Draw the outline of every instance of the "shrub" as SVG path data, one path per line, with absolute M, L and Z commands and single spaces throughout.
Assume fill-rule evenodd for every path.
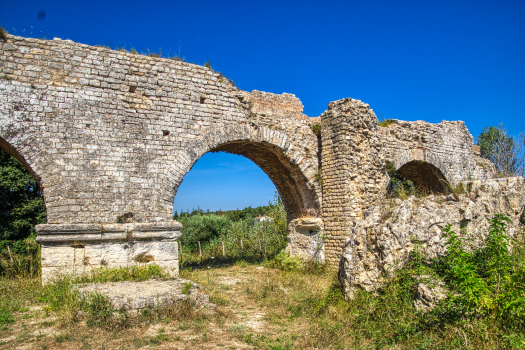
M 227 217 L 212 214 L 208 215 L 199 215 L 187 217 L 183 216 L 178 219 L 183 224 L 181 241 L 185 246 L 195 248 L 200 240 L 201 243 L 208 242 L 212 239 L 220 236 L 226 234 L 231 227 L 232 223 Z
M 0 29 L 0 39 L 4 40 L 5 42 L 7 39 L 6 32 L 1 26 Z
M 22 240 L 14 241 L 4 240 L 0 241 L 0 276 L 16 277 L 35 277 L 40 275 L 40 245 L 35 240 L 35 235 L 33 235 L 28 238 Z
M 289 253 L 286 253 L 283 249 L 280 253 L 275 256 L 274 260 L 276 267 L 280 268 L 286 271 L 298 271 L 302 269 L 303 265 L 303 264 L 302 260 L 298 257 L 297 256 L 291 257 Z
M 505 231 L 510 220 L 501 214 L 496 214 L 490 221 L 490 226 L 486 246 L 482 249 L 471 251 L 462 237 L 453 231 L 449 225 L 443 229 L 446 242 L 447 253 L 438 264 L 438 270 L 452 292 L 446 300 L 435 310 L 434 315 L 437 319 L 447 319 L 454 322 L 478 318 L 488 318 L 507 328 L 525 329 L 525 265 L 522 258 L 512 254 L 510 248 L 510 240 Z

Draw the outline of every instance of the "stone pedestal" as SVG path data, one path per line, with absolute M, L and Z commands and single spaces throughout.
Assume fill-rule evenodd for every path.
M 175 221 L 155 223 L 96 224 L 51 224 L 37 225 L 35 229 L 38 235 L 37 240 L 41 245 L 42 273 L 42 283 L 44 284 L 63 274 L 79 274 L 88 273 L 92 268 L 107 267 L 124 267 L 154 264 L 163 268 L 172 276 L 178 276 L 179 271 L 178 260 L 178 245 L 176 241 L 181 235 L 180 230 L 183 225 Z
M 292 220 L 288 226 L 288 242 L 286 250 L 291 256 L 298 256 L 305 260 L 312 260 L 319 263 L 324 263 L 325 259 L 325 248 L 322 235 L 323 227 L 322 219 L 318 218 L 303 218 Z

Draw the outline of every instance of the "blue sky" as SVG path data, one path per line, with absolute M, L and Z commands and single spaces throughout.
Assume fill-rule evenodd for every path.
M 463 120 L 475 138 L 486 126 L 502 123 L 514 135 L 525 129 L 525 1 L 500 0 L 496 1 L 277 1 L 252 2 L 248 1 L 95 1 L 86 2 L 66 1 L 6 1 L 0 12 L 0 24 L 13 34 L 36 37 L 58 37 L 88 44 L 133 47 L 140 51 L 162 49 L 163 54 L 183 54 L 188 61 L 202 64 L 209 59 L 213 68 L 224 73 L 242 89 L 249 91 L 254 89 L 277 93 L 293 93 L 302 100 L 307 116 L 322 114 L 330 101 L 346 97 L 356 98 L 370 104 L 378 116 L 407 120 L 424 120 L 437 123 L 443 120 Z M 244 206 L 249 202 L 252 206 L 264 204 L 273 197 L 274 187 L 261 180 L 265 173 L 255 176 L 251 167 L 258 168 L 244 158 L 216 155 L 200 160 L 186 177 L 177 196 L 189 198 L 183 203 L 176 199 L 175 209 L 197 207 L 230 209 Z M 227 162 L 232 169 L 241 168 L 236 174 L 242 181 L 223 183 L 221 195 L 216 195 L 211 201 L 199 196 L 196 188 L 185 194 L 185 187 L 200 178 L 201 188 L 212 181 L 214 171 L 220 174 Z M 262 192 L 262 187 L 267 188 L 269 194 L 250 193 L 250 187 Z M 38 13 L 45 10 L 45 19 L 38 19 Z M 199 170 L 208 169 L 208 180 Z M 270 195 L 262 202 L 257 197 Z M 211 188 L 200 192 L 210 194 Z

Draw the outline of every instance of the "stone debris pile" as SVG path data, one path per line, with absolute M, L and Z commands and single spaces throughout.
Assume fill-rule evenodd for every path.
M 184 279 L 178 278 L 171 278 L 167 279 L 154 279 L 143 281 L 129 281 L 81 284 L 77 285 L 80 296 L 89 298 L 95 293 L 101 294 L 109 299 L 113 308 L 118 310 L 137 311 L 141 309 L 163 307 L 188 300 L 192 302 L 195 308 L 201 309 L 206 308 L 210 310 L 215 310 L 215 304 L 209 302 L 209 295 L 203 293 L 200 285 Z

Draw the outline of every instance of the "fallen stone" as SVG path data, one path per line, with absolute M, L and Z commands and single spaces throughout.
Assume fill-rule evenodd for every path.
M 414 305 L 418 311 L 427 312 L 432 310 L 436 307 L 439 302 L 447 297 L 447 291 L 444 282 L 434 277 L 426 275 L 413 277 L 420 282 L 415 285 L 415 296 Z
M 107 297 L 110 301 L 112 307 L 119 310 L 136 311 L 147 307 L 152 308 L 163 307 L 188 300 L 192 301 L 194 307 L 200 309 L 207 308 L 214 311 L 216 305 L 209 302 L 209 295 L 203 294 L 201 285 L 176 277 L 167 279 L 154 279 L 143 281 L 130 281 L 80 284 L 76 285 L 81 297 L 85 297 L 89 299 L 94 293 L 99 293 Z

